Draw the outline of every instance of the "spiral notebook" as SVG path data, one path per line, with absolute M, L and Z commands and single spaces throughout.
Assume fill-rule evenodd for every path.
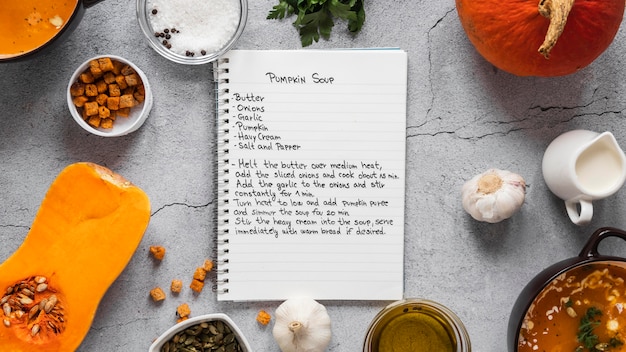
M 306 296 L 321 300 L 395 300 L 403 297 L 403 280 L 407 59 L 406 53 L 398 49 L 348 49 L 344 50 L 231 50 L 212 66 L 217 88 L 218 130 L 218 178 L 217 280 L 215 289 L 219 300 L 249 301 L 282 300 L 297 296 Z

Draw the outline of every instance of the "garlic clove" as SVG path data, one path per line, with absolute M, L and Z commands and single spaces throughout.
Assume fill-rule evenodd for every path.
M 462 201 L 463 207 L 475 220 L 492 223 L 496 223 L 509 218 L 519 210 L 524 202 L 526 185 L 524 179 L 519 175 L 506 170 L 490 169 L 480 174 L 475 176 L 464 184 L 462 188 Z

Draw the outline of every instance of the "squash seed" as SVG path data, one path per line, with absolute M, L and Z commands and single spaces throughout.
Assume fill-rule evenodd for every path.
M 55 295 L 51 295 L 48 299 L 48 300 L 44 306 L 44 310 L 46 313 L 50 313 L 55 306 L 57 302 L 57 298 Z
M 32 304 L 34 302 L 31 298 L 21 294 L 17 296 L 19 296 L 19 302 L 24 306 Z
M 39 283 L 36 288 L 36 292 L 41 293 L 47 290 L 48 285 L 45 283 Z
M 11 323 L 9 319 L 7 318 L 3 318 L 3 323 L 5 327 L 10 327 L 11 325 Z
M 39 314 L 40 310 L 40 305 L 35 305 L 30 309 L 29 314 L 29 319 L 31 320 L 33 319 Z
M 38 324 L 34 324 L 31 329 L 31 336 L 34 336 L 38 334 L 40 330 L 40 326 Z
M 9 303 L 4 303 L 2 307 L 3 307 L 3 311 L 5 316 L 10 316 L 11 312 L 11 307 Z

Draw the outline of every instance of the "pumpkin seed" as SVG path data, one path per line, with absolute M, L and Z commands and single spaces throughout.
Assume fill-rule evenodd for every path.
M 55 295 L 51 295 L 48 299 L 44 306 L 44 310 L 46 313 L 50 313 L 55 306 L 57 302 L 57 298 Z
M 41 293 L 47 290 L 48 286 L 46 283 L 39 283 L 36 288 L 36 292 Z
M 31 329 L 31 336 L 34 336 L 38 334 L 40 330 L 40 326 L 38 324 L 34 324 Z
M 11 323 L 9 319 L 7 318 L 3 318 L 3 323 L 5 327 L 10 327 L 11 325 Z
M 10 316 L 11 312 L 11 307 L 9 303 L 4 303 L 2 307 L 3 307 L 3 311 L 5 316 Z
M 43 276 L 37 276 L 34 278 L 34 282 L 38 284 L 41 284 L 46 282 L 47 280 L 47 278 Z
M 40 310 L 40 306 L 39 305 L 35 305 L 30 309 L 29 314 L 29 319 L 33 319 L 39 314 Z
M 22 294 L 21 294 L 17 296 L 19 296 L 19 302 L 24 306 L 32 304 L 34 302 L 33 299 Z

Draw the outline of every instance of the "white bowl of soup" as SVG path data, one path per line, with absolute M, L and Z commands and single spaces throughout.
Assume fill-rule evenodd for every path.
M 17 1 L 11 0 L 0 0 L 1 7 L 0 20 L 0 62 L 14 61 L 32 56 L 49 48 L 71 33 L 79 23 L 86 8 L 103 0 L 21 0 Z
M 607 237 L 617 237 L 626 241 L 626 232 L 618 229 L 610 228 L 599 228 L 590 238 L 578 257 L 571 258 L 555 264 L 544 270 L 528 283 L 519 296 L 513 308 L 508 327 L 508 348 L 510 352 L 560 351 L 577 352 L 587 352 L 608 351 L 615 352 L 626 351 L 626 258 L 601 255 L 598 251 L 598 244 Z

